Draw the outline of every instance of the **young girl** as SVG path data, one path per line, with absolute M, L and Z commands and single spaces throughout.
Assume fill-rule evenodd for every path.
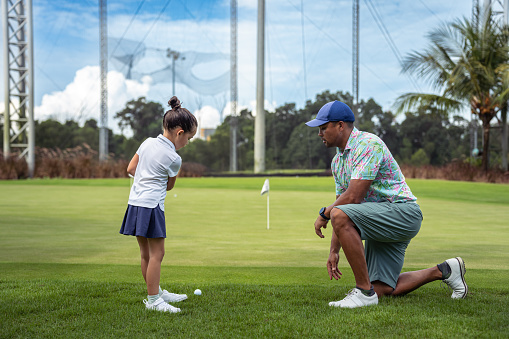
M 176 150 L 184 147 L 195 134 L 197 130 L 197 120 L 188 110 L 182 107 L 177 97 L 173 96 L 169 102 L 171 109 L 164 114 L 163 121 L 163 134 L 155 138 L 149 138 L 143 142 L 128 165 L 127 172 L 134 176 L 134 182 L 131 189 L 127 208 L 120 231 L 121 234 L 136 236 L 139 245 L 141 256 L 141 270 L 147 286 L 148 300 L 144 300 L 147 309 L 174 313 L 181 312 L 179 308 L 171 306 L 168 302 L 177 302 L 187 299 L 187 295 L 170 293 L 159 286 L 161 265 L 165 250 L 164 245 L 166 234 L 164 207 L 166 192 L 174 187 L 182 161 Z

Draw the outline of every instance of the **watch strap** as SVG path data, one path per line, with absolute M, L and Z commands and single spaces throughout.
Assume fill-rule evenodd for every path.
M 327 207 L 322 207 L 319 212 L 319 215 L 326 220 L 330 220 L 330 218 L 326 217 L 324 213 L 326 208 Z

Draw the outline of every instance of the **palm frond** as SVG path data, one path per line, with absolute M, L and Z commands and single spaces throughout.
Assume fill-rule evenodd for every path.
M 459 111 L 463 106 L 464 108 L 465 103 L 454 99 L 439 95 L 435 94 L 417 93 L 407 93 L 398 97 L 395 102 L 393 107 L 397 115 L 398 114 L 405 113 L 409 111 L 414 108 L 417 108 L 423 106 L 431 106 L 447 112 L 454 111 Z

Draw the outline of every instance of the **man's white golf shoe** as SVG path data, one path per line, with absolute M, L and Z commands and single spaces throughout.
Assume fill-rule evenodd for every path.
M 362 293 L 360 289 L 355 288 L 350 290 L 346 297 L 342 300 L 338 301 L 330 302 L 329 305 L 330 306 L 345 308 L 355 308 L 373 305 L 378 305 L 378 297 L 376 293 L 372 296 L 367 296 Z
M 468 293 L 468 287 L 465 281 L 464 276 L 466 271 L 465 267 L 465 263 L 461 257 L 451 258 L 445 261 L 449 266 L 451 270 L 451 274 L 448 278 L 443 280 L 453 291 L 451 298 L 456 299 L 465 298 Z

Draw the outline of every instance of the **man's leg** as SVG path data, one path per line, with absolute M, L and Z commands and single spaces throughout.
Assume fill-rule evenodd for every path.
M 381 281 L 376 281 L 372 282 L 376 293 L 380 297 L 384 295 L 400 296 L 405 295 L 430 282 L 438 280 L 442 280 L 450 287 L 453 292 L 450 298 L 457 299 L 465 298 L 468 293 L 468 287 L 464 279 L 465 271 L 465 265 L 462 258 L 457 257 L 449 259 L 438 265 L 427 269 L 417 271 L 401 273 L 398 278 L 395 290 Z
M 420 287 L 430 282 L 442 279 L 442 273 L 436 265 L 434 267 L 426 269 L 416 271 L 408 272 L 401 273 L 397 282 L 396 288 L 394 290 L 392 294 L 395 296 L 404 295 L 411 292 Z
M 407 294 L 424 285 L 430 282 L 442 279 L 442 273 L 437 266 L 434 267 L 418 271 L 406 272 L 400 274 L 397 283 L 396 288 L 394 289 L 388 285 L 380 281 L 375 281 L 372 283 L 377 294 L 380 297 L 385 295 L 400 296 Z
M 354 224 L 348 216 L 341 209 L 334 208 L 331 213 L 331 221 L 334 231 L 340 242 L 346 257 L 353 272 L 356 282 L 357 287 L 368 291 L 371 287 L 365 256 L 364 249 L 360 236 Z

